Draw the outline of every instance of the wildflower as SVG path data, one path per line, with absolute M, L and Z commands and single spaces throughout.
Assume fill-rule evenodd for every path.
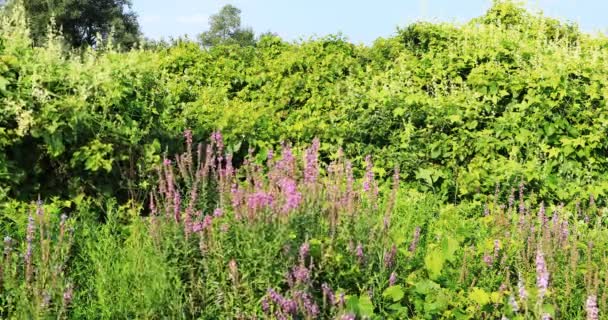
M 306 267 L 302 266 L 297 266 L 292 269 L 292 274 L 297 283 L 307 283 L 310 278 L 310 273 L 308 269 Z
M 304 242 L 300 247 L 299 253 L 300 257 L 300 258 L 303 262 L 309 255 L 310 250 L 310 246 L 308 242 Z
M 329 305 L 333 305 L 335 302 L 335 298 L 334 294 L 332 290 L 327 283 L 323 283 L 321 287 L 322 287 L 323 296 L 329 303 Z
M 175 192 L 174 195 L 173 203 L 174 213 L 174 218 L 176 222 L 179 222 L 180 220 L 180 215 L 181 197 L 179 193 L 180 192 Z
M 552 318 L 550 314 L 546 313 L 545 313 L 541 316 L 541 320 L 551 320 Z
M 281 188 L 285 198 L 285 202 L 283 208 L 283 213 L 287 213 L 294 209 L 298 207 L 302 199 L 301 193 L 297 191 L 297 187 L 296 183 L 293 179 L 289 178 L 283 178 L 281 184 Z
M 385 255 L 384 260 L 384 264 L 386 268 L 391 268 L 394 264 L 396 254 L 397 250 L 396 246 L 393 243 L 391 250 Z
M 493 262 L 493 257 L 487 254 L 484 254 L 483 258 L 483 262 L 489 267 L 491 267 L 492 266 L 494 261 Z
M 526 300 L 528 295 L 523 281 L 520 273 L 518 281 L 518 292 L 520 300 L 524 301 Z
M 397 280 L 397 274 L 394 272 L 393 271 L 390 275 L 389 280 L 389 286 L 394 286 L 396 284 Z
M 229 229 L 229 225 L 225 223 L 220 226 L 220 231 L 224 233 L 226 233 Z
M 228 266 L 230 277 L 234 283 L 235 282 L 238 280 L 238 268 L 236 260 L 232 259 L 231 259 L 228 264 Z
M 545 227 L 548 220 L 547 219 L 544 203 L 545 202 L 541 202 L 538 216 L 539 222 L 539 224 L 542 226 L 540 227 Z
M 585 308 L 587 316 L 587 320 L 595 320 L 599 319 L 599 309 L 597 303 L 597 297 L 594 295 L 589 295 L 586 301 Z
M 66 307 L 70 305 L 72 301 L 73 297 L 73 288 L 72 284 L 68 284 L 63 294 L 63 303 Z
M 500 241 L 498 240 L 494 240 L 494 258 L 496 259 L 498 257 L 500 249 Z
M 220 155 L 222 153 L 224 148 L 223 139 L 221 132 L 219 130 L 214 132 L 213 132 L 211 136 L 211 141 L 217 146 L 218 152 Z
M 192 131 L 189 129 L 188 129 L 184 131 L 184 137 L 188 146 L 191 146 L 193 141 Z
M 414 232 L 414 236 L 412 241 L 409 247 L 409 251 L 413 253 L 415 251 L 419 240 L 421 229 L 420 227 L 416 227 Z
M 360 244 L 362 243 L 358 243 L 356 248 L 355 251 L 356 256 L 359 263 L 363 263 L 364 259 L 364 257 L 363 246 Z
M 216 217 L 221 217 L 223 214 L 223 212 L 221 208 L 216 208 L 214 211 L 213 216 Z
M 568 240 L 569 234 L 569 224 L 567 220 L 564 220 L 561 225 L 561 238 L 562 242 L 564 242 Z
M 163 161 L 163 165 L 166 166 L 171 166 L 172 163 L 170 159 L 164 158 Z
M 310 296 L 310 295 L 305 292 L 300 291 L 296 291 L 294 294 L 295 298 L 300 301 L 304 309 L 304 311 L 308 316 L 312 318 L 316 318 L 319 314 L 319 310 L 318 306 L 314 303 Z
M 539 291 L 539 295 L 542 300 L 545 294 L 548 287 L 549 279 L 549 275 L 544 257 L 544 255 L 540 249 L 537 251 L 536 260 L 537 284 Z
M 374 180 L 373 165 L 370 154 L 369 156 L 368 154 L 365 159 L 366 165 L 366 172 L 363 185 L 363 188 L 365 192 L 370 192 L 374 186 Z
M 49 293 L 45 291 L 42 295 L 41 308 L 45 309 L 46 308 L 50 305 L 51 297 Z
M 520 214 L 524 214 L 525 213 L 524 194 L 524 183 L 522 182 L 519 186 L 519 201 L 520 199 L 519 207 L 519 212 Z
M 264 297 L 261 302 L 263 312 L 266 313 L 268 313 L 270 308 L 269 303 L 267 297 Z
M 318 153 L 320 145 L 320 142 L 318 138 L 315 138 L 313 141 L 312 146 L 306 150 L 305 155 L 305 159 L 304 180 L 306 184 L 312 184 L 316 182 L 318 177 L 319 172 L 318 167 Z
M 345 295 L 344 293 L 340 293 L 338 303 L 340 308 L 343 308 L 345 305 Z
M 509 304 L 510 304 L 513 311 L 513 312 L 517 313 L 519 310 L 519 306 L 517 302 L 513 296 L 512 294 L 510 297 L 509 295 Z
M 356 320 L 356 315 L 355 315 L 351 313 L 347 313 L 349 314 L 345 314 L 341 316 L 340 320 Z

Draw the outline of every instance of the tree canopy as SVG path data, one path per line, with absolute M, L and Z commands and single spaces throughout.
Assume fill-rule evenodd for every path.
M 29 22 L 31 36 L 35 44 L 40 45 L 46 38 L 51 20 L 53 20 L 57 28 L 61 30 L 66 42 L 74 47 L 95 46 L 101 41 L 112 38 L 113 43 L 124 48 L 130 48 L 137 43 L 140 37 L 140 30 L 136 15 L 131 9 L 131 0 L 22 0 Z M 13 1 L 8 4 L 19 2 Z
M 211 47 L 223 44 L 237 44 L 242 46 L 246 46 L 255 44 L 255 36 L 253 30 L 250 28 L 245 28 L 241 26 L 241 10 L 234 6 L 230 5 L 225 5 L 218 13 L 211 16 L 209 23 L 209 30 L 199 35 L 200 43 L 205 47 Z

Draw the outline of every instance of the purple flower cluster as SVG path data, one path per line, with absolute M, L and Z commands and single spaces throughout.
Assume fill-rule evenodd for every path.
M 589 295 L 587 298 L 585 305 L 586 314 L 587 316 L 587 320 L 598 320 L 599 318 L 599 309 L 597 303 L 597 299 L 596 295 Z
M 304 157 L 305 168 L 304 171 L 304 182 L 307 184 L 313 184 L 317 181 L 319 173 L 318 162 L 318 154 L 320 146 L 320 140 L 315 137 L 310 148 L 306 149 Z
M 390 251 L 389 252 L 385 254 L 384 260 L 384 264 L 386 268 L 392 268 L 393 264 L 394 265 L 396 253 L 397 253 L 397 249 L 396 245 L 393 244 Z
M 363 247 L 361 243 L 358 243 L 355 250 L 355 254 L 357 258 L 357 261 L 361 264 L 364 262 L 365 258 L 363 250 Z
M 536 261 L 537 285 L 539 292 L 539 296 L 541 300 L 543 298 L 548 288 L 549 282 L 549 274 L 543 252 L 539 249 L 537 250 Z
M 334 305 L 335 301 L 335 294 L 327 283 L 323 283 L 322 286 L 323 297 L 329 302 L 329 305 Z
M 396 284 L 397 280 L 397 274 L 394 272 L 393 271 L 390 275 L 389 280 L 389 286 L 394 286 Z
M 409 247 L 409 251 L 412 253 L 415 252 L 417 246 L 419 241 L 421 230 L 421 228 L 420 227 L 416 227 L 414 231 L 414 236 L 412 241 Z

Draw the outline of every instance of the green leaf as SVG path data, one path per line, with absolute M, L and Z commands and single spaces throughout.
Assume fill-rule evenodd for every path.
M 478 288 L 473 288 L 473 289 L 469 294 L 469 299 L 478 304 L 482 306 L 485 305 L 491 301 L 490 296 L 489 294 L 482 289 Z
M 424 260 L 425 264 L 425 268 L 429 274 L 430 279 L 437 279 L 441 273 L 445 260 L 443 252 L 437 249 L 435 249 L 428 254 L 427 254 Z
M 395 286 L 391 286 L 384 290 L 383 295 L 383 297 L 392 299 L 393 303 L 401 300 L 404 296 L 404 291 L 401 285 L 397 285 Z
M 359 313 L 361 316 L 370 317 L 374 314 L 374 307 L 372 302 L 369 296 L 365 295 L 363 295 L 359 297 L 358 305 Z

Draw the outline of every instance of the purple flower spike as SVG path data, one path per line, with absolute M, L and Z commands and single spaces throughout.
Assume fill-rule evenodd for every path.
M 355 250 L 357 252 L 355 252 L 357 259 L 359 263 L 363 263 L 365 257 L 364 256 L 363 247 L 360 242 L 358 244 Z
M 384 260 L 384 264 L 386 268 L 391 268 L 394 264 L 395 258 L 397 251 L 397 249 L 395 245 L 393 244 L 390 251 L 386 254 Z
M 397 274 L 394 272 L 393 271 L 390 275 L 389 280 L 389 286 L 394 286 L 396 284 L 397 280 Z
M 587 320 L 598 320 L 599 318 L 599 309 L 597 303 L 597 297 L 594 295 L 589 295 L 586 301 L 585 308 L 587 316 Z
M 300 258 L 303 262 L 309 255 L 310 251 L 310 246 L 308 242 L 306 242 L 301 245 L 299 253 L 300 254 Z
M 546 262 L 545 261 L 543 252 L 539 249 L 537 252 L 536 259 L 537 284 L 539 291 L 539 296 L 542 300 L 547 290 L 549 282 L 549 273 L 547 270 Z

